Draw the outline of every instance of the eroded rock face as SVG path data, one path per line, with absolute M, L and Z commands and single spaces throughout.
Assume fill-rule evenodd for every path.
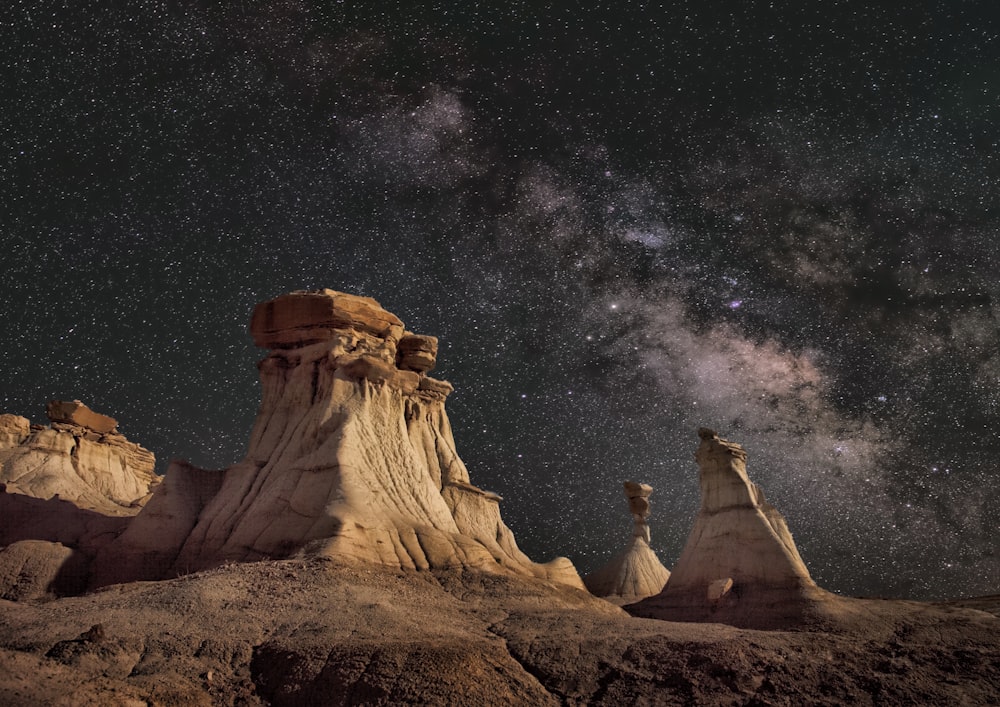
M 221 472 L 201 471 L 187 465 L 170 467 L 165 484 L 115 544 L 99 557 L 95 584 L 170 576 L 229 562 L 312 554 L 413 569 L 463 567 L 533 576 L 583 586 L 570 561 L 561 558 L 542 566 L 523 555 L 499 514 L 498 497 L 472 486 L 467 469 L 458 456 L 444 404 L 452 386 L 425 376 L 436 358 L 436 339 L 405 333 L 402 322 L 371 299 L 328 290 L 291 293 L 256 306 L 250 328 L 256 344 L 272 349 L 259 365 L 263 395 L 245 460 Z
M 78 401 L 67 403 L 52 401 L 48 406 L 51 426 L 32 425 L 27 418 L 11 414 L 0 415 L 0 483 L 5 484 L 7 493 L 21 494 L 41 499 L 59 498 L 73 503 L 80 508 L 114 516 L 133 516 L 149 497 L 160 478 L 154 473 L 155 458 L 152 453 L 115 431 L 117 422 L 111 418 L 94 412 Z
M 646 520 L 650 510 L 648 499 L 653 490 L 651 486 L 626 480 L 623 485 L 633 522 L 633 533 L 625 550 L 600 569 L 584 578 L 584 582 L 589 591 L 596 596 L 632 601 L 636 601 L 661 592 L 671 574 L 662 564 L 650 546 L 650 531 Z
M 784 518 L 765 498 L 761 490 L 749 480 L 746 470 L 746 453 L 740 445 L 720 438 L 714 431 L 703 428 L 699 431 L 700 445 L 695 456 L 699 466 L 702 506 L 682 553 L 663 591 L 629 608 L 634 614 L 668 620 L 721 622 L 751 628 L 770 628 L 794 626 L 834 612 L 835 597 L 819 588 L 812 580 L 798 552 Z

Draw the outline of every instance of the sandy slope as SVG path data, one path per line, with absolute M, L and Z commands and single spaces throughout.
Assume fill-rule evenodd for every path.
M 995 704 L 1000 702 L 1000 619 L 987 613 L 959 607 L 908 602 L 852 602 L 852 622 L 832 629 L 792 632 L 743 630 L 717 624 L 676 623 L 629 617 L 624 611 L 579 591 L 539 581 L 470 572 L 415 572 L 346 566 L 319 560 L 238 564 L 166 581 L 119 585 L 88 595 L 38 603 L 0 602 L 0 705 L 213 704 L 616 704 L 798 705 L 803 704 Z

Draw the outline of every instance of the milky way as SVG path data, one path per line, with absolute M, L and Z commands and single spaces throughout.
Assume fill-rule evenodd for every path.
M 630 531 L 619 482 L 629 478 L 653 484 L 653 545 L 668 566 L 676 559 L 698 506 L 695 429 L 703 424 L 746 446 L 751 476 L 785 515 L 816 581 L 840 593 L 928 597 L 1000 592 L 1000 479 L 995 471 L 1000 423 L 1000 246 L 997 238 L 999 59 L 986 3 L 893 11 L 844 2 L 822 11 L 777 2 L 761 8 L 699 3 L 561 12 L 438 6 L 418 12 L 382 3 L 360 10 L 309 2 L 247 3 L 222 11 L 210 3 L 137 3 L 128 16 L 97 4 L 20 2 L 2 19 L 4 97 L 0 110 L 3 283 L 0 408 L 42 421 L 48 398 L 78 398 L 120 420 L 121 430 L 165 460 L 180 456 L 206 468 L 227 466 L 242 455 L 259 398 L 247 324 L 253 304 L 293 289 L 328 287 L 375 297 L 416 331 L 442 339 L 437 374 L 457 386 L 449 404 L 458 445 L 475 483 L 503 495 L 502 515 L 533 559 L 564 555 L 589 572 L 622 547 Z

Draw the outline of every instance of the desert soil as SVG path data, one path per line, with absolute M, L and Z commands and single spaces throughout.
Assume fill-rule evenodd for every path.
M 354 704 L 513 705 L 783 705 L 1000 704 L 1000 623 L 997 597 L 944 604 L 853 600 L 850 623 L 792 631 L 753 631 L 717 624 L 678 623 L 630 617 L 624 610 L 582 592 L 542 582 L 470 572 L 414 572 L 342 565 L 326 560 L 292 560 L 231 565 L 166 581 L 117 585 L 83 596 L 28 602 L 0 601 L 0 705 L 329 705 Z

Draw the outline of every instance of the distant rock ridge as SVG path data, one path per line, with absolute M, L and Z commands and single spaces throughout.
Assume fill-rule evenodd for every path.
M 402 322 L 373 299 L 327 290 L 292 292 L 256 306 L 249 329 L 256 344 L 271 351 L 259 364 L 263 397 L 244 461 L 222 471 L 203 471 L 183 462 L 172 462 L 161 488 L 123 534 L 100 554 L 95 566 L 94 585 L 168 577 L 225 563 L 308 554 L 415 569 L 462 567 L 532 576 L 583 587 L 572 564 L 564 558 L 537 565 L 522 553 L 499 515 L 498 496 L 476 488 L 457 453 L 444 403 L 453 386 L 425 375 L 436 365 L 437 339 L 406 332 Z
M 678 621 L 706 621 L 726 623 L 748 628 L 788 627 L 835 617 L 837 597 L 819 588 L 812 579 L 796 547 L 784 517 L 765 499 L 762 491 L 746 475 L 746 451 L 739 445 L 721 438 L 712 430 L 703 427 L 699 432 L 700 444 L 695 455 L 699 468 L 702 504 L 684 548 L 662 592 L 629 607 L 629 611 L 639 616 Z
M 662 564 L 650 546 L 650 530 L 646 520 L 650 509 L 648 499 L 654 489 L 649 485 L 625 480 L 624 490 L 633 522 L 633 533 L 624 551 L 612 559 L 608 564 L 583 579 L 589 591 L 596 596 L 631 601 L 636 601 L 661 592 L 671 573 Z
M 46 408 L 52 425 L 32 424 L 28 418 L 12 414 L 0 414 L 0 598 L 22 600 L 78 593 L 88 585 L 89 566 L 99 549 L 113 539 L 148 500 L 161 478 L 154 473 L 155 455 L 117 432 L 117 422 L 77 401 L 51 401 Z
M 20 415 L 0 414 L 0 483 L 5 484 L 6 491 L 42 499 L 58 498 L 73 503 L 80 508 L 117 516 L 135 515 L 161 480 L 154 472 L 155 458 L 152 452 L 130 441 L 117 432 L 117 423 L 113 418 L 94 412 L 78 400 L 67 402 L 55 400 L 46 405 L 51 426 L 36 425 Z

